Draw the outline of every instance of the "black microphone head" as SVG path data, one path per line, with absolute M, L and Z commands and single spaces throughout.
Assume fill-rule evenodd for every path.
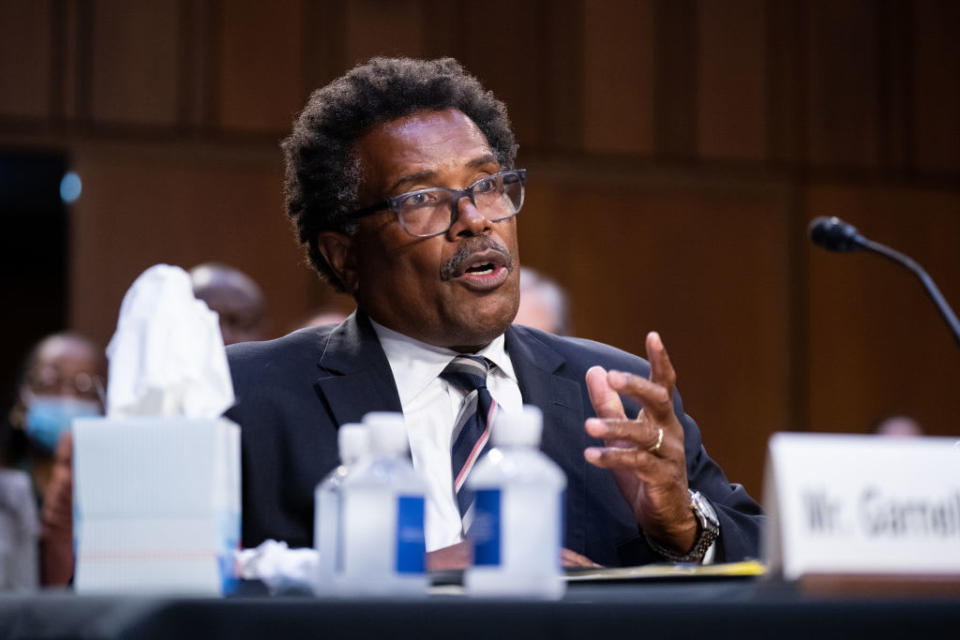
M 860 248 L 862 243 L 865 239 L 859 233 L 855 227 L 835 217 L 816 217 L 810 224 L 808 228 L 810 237 L 814 244 L 832 251 L 845 252 Z

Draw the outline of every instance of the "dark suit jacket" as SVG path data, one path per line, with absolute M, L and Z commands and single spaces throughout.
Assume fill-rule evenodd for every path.
M 242 426 L 243 546 L 252 547 L 271 537 L 294 546 L 312 546 L 314 488 L 338 463 L 337 426 L 358 421 L 369 411 L 402 411 L 390 366 L 370 322 L 359 312 L 337 326 L 301 330 L 275 341 L 232 345 L 227 352 L 238 402 L 226 415 Z M 585 434 L 584 420 L 594 415 L 584 381 L 585 372 L 593 364 L 649 376 L 649 364 L 640 358 L 594 341 L 558 337 L 525 327 L 511 326 L 506 333 L 506 347 L 514 365 L 524 403 L 538 406 L 543 411 L 544 423 L 541 449 L 565 470 L 567 480 L 564 546 L 605 565 L 634 565 L 664 560 L 648 547 L 611 473 L 586 463 L 583 448 L 599 442 Z M 740 485 L 731 485 L 703 448 L 699 430 L 675 396 L 676 411 L 684 428 L 689 485 L 707 497 L 718 513 L 721 533 L 716 559 L 730 561 L 756 556 L 763 517 L 759 508 Z M 629 416 L 640 409 L 635 403 L 626 402 Z

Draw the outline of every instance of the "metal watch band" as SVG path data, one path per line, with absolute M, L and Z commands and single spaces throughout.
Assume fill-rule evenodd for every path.
M 689 490 L 691 501 L 691 507 L 698 522 L 697 538 L 691 551 L 686 554 L 678 554 L 663 547 L 655 542 L 644 532 L 644 536 L 648 544 L 655 552 L 673 562 L 690 563 L 698 563 L 702 561 L 707 551 L 719 535 L 719 523 L 712 507 L 700 493 Z

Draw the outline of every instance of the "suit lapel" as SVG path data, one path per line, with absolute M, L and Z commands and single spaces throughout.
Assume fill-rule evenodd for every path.
M 560 375 L 567 361 L 559 353 L 524 330 L 518 330 L 511 326 L 506 333 L 506 346 L 515 370 L 524 403 L 538 406 L 543 413 L 544 423 L 541 449 L 563 469 L 568 478 L 564 545 L 575 550 L 585 548 L 587 520 L 585 462 L 582 452 L 588 442 L 583 427 L 584 416 L 582 383 Z M 315 383 L 317 393 L 328 408 L 337 426 L 358 421 L 369 411 L 403 412 L 389 363 L 370 322 L 362 312 L 357 311 L 331 333 L 318 363 L 321 373 Z
M 402 408 L 390 366 L 373 329 L 364 313 L 357 311 L 331 333 L 318 364 L 321 374 L 315 383 L 315 388 L 329 409 L 337 426 L 348 423 L 359 422 L 366 413 L 373 411 L 386 411 L 401 412 Z
M 564 469 L 568 479 L 565 547 L 583 550 L 585 541 L 586 505 L 585 461 L 582 454 L 587 442 L 583 424 L 582 383 L 563 376 L 561 372 L 566 362 L 565 358 L 525 330 L 511 326 L 506 333 L 506 346 L 517 376 L 524 404 L 537 405 L 543 413 L 543 432 L 541 449 Z

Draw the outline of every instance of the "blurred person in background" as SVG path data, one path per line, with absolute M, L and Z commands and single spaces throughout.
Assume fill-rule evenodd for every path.
M 518 311 L 513 323 L 527 326 L 560 336 L 572 336 L 572 325 L 569 310 L 568 296 L 562 287 L 551 279 L 530 268 L 520 267 L 520 301 Z
M 924 432 L 921 426 L 914 418 L 904 415 L 892 415 L 883 418 L 875 422 L 872 426 L 871 433 L 882 436 L 899 437 L 916 437 L 923 436 Z
M 225 345 L 242 342 L 263 340 L 269 337 L 269 322 L 264 297 L 260 288 L 250 277 L 238 270 L 225 265 L 214 263 L 203 263 L 189 270 L 195 296 L 206 303 L 210 309 L 218 313 L 221 331 Z
M 40 558 L 42 583 L 46 585 L 67 585 L 73 573 L 72 488 L 72 439 L 70 428 L 73 419 L 102 415 L 104 406 L 104 381 L 106 365 L 103 350 L 83 335 L 66 332 L 51 335 L 37 344 L 27 357 L 19 385 L 18 398 L 8 415 L 9 429 L 4 438 L 4 463 L 8 466 L 18 468 L 29 474 L 35 494 L 41 506 Z
M 13 469 L 0 469 L 0 590 L 35 588 L 38 584 L 37 551 L 37 542 L 39 531 L 36 502 L 29 477 L 25 472 Z

